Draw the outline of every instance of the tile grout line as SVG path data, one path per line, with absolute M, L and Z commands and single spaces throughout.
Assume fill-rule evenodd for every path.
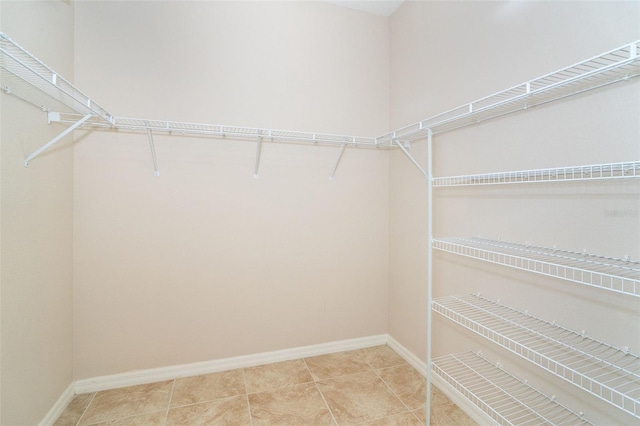
M 173 379 L 172 389 L 171 390 L 169 398 L 168 405 L 166 410 L 164 422 L 163 424 L 166 426 L 168 419 L 168 414 L 171 407 L 171 404 L 175 388 L 176 383 L 176 379 Z
M 376 372 L 379 370 L 383 370 L 389 368 L 395 368 L 393 367 L 385 367 L 387 368 L 383 368 L 376 370 L 374 370 L 374 372 L 378 378 L 382 381 L 390 392 L 398 399 L 411 415 L 413 415 L 416 419 L 422 423 L 412 411 L 413 411 L 403 400 L 389 385 L 381 376 L 381 375 Z M 395 414 L 399 414 L 401 413 L 397 413 Z
M 245 368 L 242 368 L 243 381 L 245 390 L 245 397 L 247 405 L 248 412 L 250 424 L 250 426 L 253 426 L 253 422 L 252 418 L 251 407 L 249 399 L 248 387 L 247 386 L 246 375 Z
M 97 392 L 94 392 L 89 402 L 86 406 L 81 415 L 78 419 L 75 425 L 78 426 L 80 423 L 82 419 L 88 410 L 90 406 L 95 398 L 97 394 Z
M 304 364 L 308 371 L 311 376 L 313 383 L 315 387 L 322 399 L 335 425 L 338 426 L 338 423 L 332 411 L 319 387 L 317 382 L 314 377 L 309 367 L 308 366 L 305 358 L 302 358 Z

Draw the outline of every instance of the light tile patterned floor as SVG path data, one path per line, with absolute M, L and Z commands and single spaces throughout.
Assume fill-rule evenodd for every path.
M 426 383 L 423 377 L 387 346 L 369 348 L 259 366 L 87 394 L 77 395 L 54 425 L 61 426 L 116 425 L 122 426 L 225 425 L 261 426 L 266 425 L 357 425 L 382 426 L 425 424 Z M 435 426 L 455 425 L 466 426 L 475 424 L 471 419 L 434 387 L 431 424 Z

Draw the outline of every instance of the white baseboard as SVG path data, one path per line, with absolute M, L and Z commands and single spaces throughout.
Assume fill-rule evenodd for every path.
M 480 425 L 489 425 L 493 426 L 498 424 L 487 414 L 458 391 L 442 378 L 436 374 L 432 374 L 432 383 L 465 413 Z
M 53 425 L 58 418 L 66 408 L 71 401 L 75 395 L 75 384 L 72 382 L 63 392 L 58 399 L 39 424 L 39 426 L 46 426 Z
M 448 398 L 480 425 L 496 425 L 495 421 L 458 391 L 437 375 L 432 373 L 431 378 L 432 384 L 445 394 Z M 388 336 L 387 344 L 402 357 L 412 366 L 426 378 L 427 366 L 426 362 L 416 356 L 392 337 Z
M 384 334 L 380 335 L 331 342 L 270 352 L 249 355 L 202 362 L 135 371 L 80 380 L 76 381 L 74 390 L 76 394 L 87 393 L 123 387 L 150 383 L 184 377 L 211 373 L 272 363 L 332 353 L 357 349 L 386 344 L 389 336 Z
M 393 337 L 389 335 L 387 339 L 387 343 L 391 349 L 392 349 L 396 352 L 421 374 L 426 378 L 427 368 L 426 361 L 422 360 L 407 349 L 397 341 Z
M 75 394 L 94 392 L 185 377 L 254 366 L 332 353 L 359 349 L 386 344 L 401 356 L 422 375 L 426 377 L 427 367 L 426 362 L 415 355 L 388 334 L 372 336 L 331 342 L 320 344 L 216 360 L 135 371 L 80 380 L 70 384 L 39 425 L 44 426 L 52 425 L 71 401 Z M 432 382 L 456 404 L 480 424 L 494 424 L 488 416 L 447 383 L 432 373 Z

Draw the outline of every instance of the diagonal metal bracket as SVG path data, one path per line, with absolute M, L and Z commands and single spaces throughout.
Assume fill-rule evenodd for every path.
M 253 178 L 257 180 L 259 176 L 258 173 L 259 168 L 261 153 L 263 139 L 262 136 L 258 137 L 258 138 L 256 150 L 256 156 L 254 170 Z M 260 134 L 262 133 L 260 130 Z
M 394 139 L 393 141 L 404 153 L 409 159 L 419 170 L 422 173 L 426 180 L 429 180 L 429 177 L 425 170 L 424 170 L 411 154 L 399 141 Z
M 343 142 L 341 146 L 340 152 L 332 169 L 329 179 L 332 181 L 333 179 L 339 164 L 346 148 L 346 142 Z
M 145 121 L 145 125 L 147 126 L 147 130 L 152 158 L 154 166 L 154 174 L 155 176 L 159 176 L 159 170 L 158 168 L 156 155 L 154 143 L 151 129 L 149 125 L 148 121 Z
M 87 114 L 81 119 L 62 132 L 47 143 L 32 153 L 27 156 L 24 161 L 24 166 L 29 168 L 30 161 L 49 148 L 80 126 L 94 115 L 92 114 Z

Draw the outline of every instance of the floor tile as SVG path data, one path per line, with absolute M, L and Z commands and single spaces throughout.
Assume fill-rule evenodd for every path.
M 360 351 L 350 351 L 305 358 L 305 361 L 315 381 L 351 374 L 359 373 L 372 370 L 365 359 L 364 354 Z
M 426 424 L 426 404 L 422 404 L 424 405 L 418 409 L 414 410 L 412 410 L 412 413 L 419 419 L 422 424 Z
M 447 426 L 451 425 L 462 426 L 473 426 L 478 424 L 450 400 L 447 396 L 434 386 L 432 386 L 431 405 L 431 425 L 436 426 Z
M 370 422 L 364 423 L 363 426 L 420 426 L 424 424 L 416 418 L 411 412 L 405 412 L 391 416 L 381 419 Z
M 325 399 L 331 411 L 339 425 L 352 425 L 383 418 L 407 410 L 399 399 L 394 395 L 380 378 L 372 371 L 362 373 L 338 377 L 317 382 L 318 387 Z
M 85 411 L 95 394 L 96 393 L 88 393 L 86 394 L 80 394 L 75 396 L 54 424 L 54 426 L 75 426 Z
M 406 365 L 377 370 L 375 371 L 410 410 L 415 409 L 425 404 L 426 398 L 426 379 L 412 367 L 406 363 Z
M 97 423 L 91 426 L 164 426 L 167 413 L 167 410 L 157 412 L 129 417 L 123 419 L 115 420 L 104 422 Z
M 377 369 L 407 364 L 405 360 L 387 345 L 383 345 L 362 349 L 361 351 L 363 354 L 366 362 L 370 365 L 372 369 Z
M 165 381 L 155 383 L 97 392 L 80 421 L 79 425 L 89 425 L 102 422 L 121 419 L 137 415 L 155 412 L 167 409 L 173 385 L 173 381 Z
M 246 395 L 242 395 L 230 398 L 220 399 L 213 401 L 169 409 L 166 426 L 183 426 L 218 425 L 222 426 L 251 425 Z
M 239 369 L 203 375 L 176 379 L 175 386 L 171 400 L 171 407 L 187 405 L 240 395 L 246 393 L 243 371 Z
M 315 383 L 307 383 L 248 395 L 253 426 L 268 425 L 334 425 L 333 418 L 316 387 Z
M 248 393 L 254 393 L 286 386 L 311 382 L 313 381 L 310 373 L 304 361 L 302 360 L 294 360 L 247 368 L 244 369 L 245 377 L 245 381 Z

